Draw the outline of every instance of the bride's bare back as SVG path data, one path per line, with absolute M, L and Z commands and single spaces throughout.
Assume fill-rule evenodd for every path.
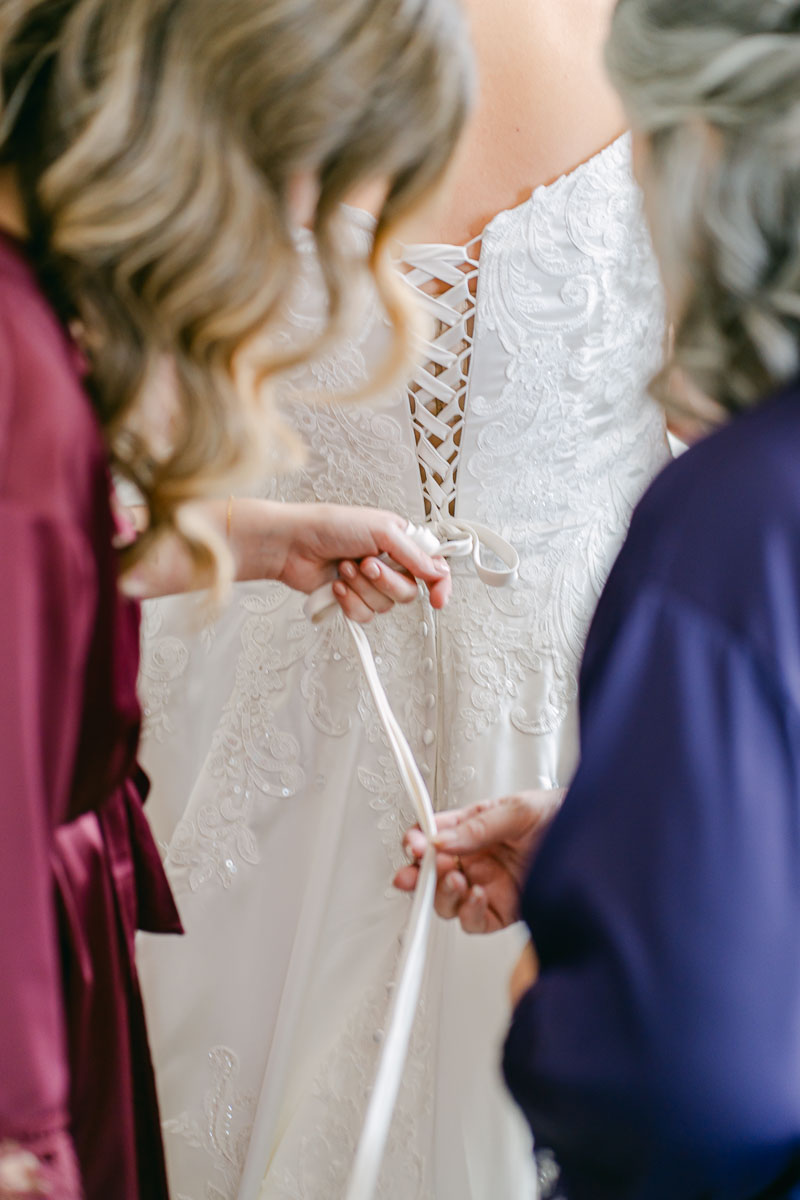
M 465 243 L 479 234 L 491 217 L 525 200 L 536 185 L 549 183 L 578 165 L 614 139 L 626 126 L 621 106 L 607 79 L 603 63 L 603 47 L 614 0 L 464 0 L 472 25 L 479 75 L 479 93 L 476 111 L 442 194 L 416 224 L 414 232 L 426 240 Z

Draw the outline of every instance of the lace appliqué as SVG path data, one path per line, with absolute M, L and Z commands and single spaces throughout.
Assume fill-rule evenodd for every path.
M 238 601 L 242 614 L 239 651 L 233 690 L 214 735 L 209 756 L 169 847 L 166 866 L 175 890 L 196 889 L 213 882 L 228 888 L 242 867 L 258 865 L 260 857 L 252 822 L 257 813 L 262 827 L 272 804 L 295 797 L 306 781 L 297 738 L 279 724 L 279 714 L 292 687 L 299 689 L 309 719 L 320 734 L 338 739 L 351 731 L 365 687 L 351 640 L 342 621 L 331 621 L 314 628 L 303 615 L 302 600 L 279 585 L 262 584 Z M 399 426 L 391 417 L 332 406 L 312 415 L 308 406 L 299 406 L 294 414 L 295 424 L 306 433 L 311 449 L 307 466 L 272 492 L 283 499 L 354 503 L 360 489 L 362 501 L 401 509 L 402 475 L 413 465 L 413 455 L 402 443 Z M 377 655 L 392 676 L 412 674 L 408 653 L 409 616 L 386 618 L 373 633 Z M 326 443 L 328 456 L 321 471 L 316 469 Z M 151 659 L 163 638 L 147 648 Z M 403 793 L 398 783 L 390 788 L 394 796 Z M 341 446 L 341 453 L 332 453 L 330 447 Z M 394 833 L 399 827 L 399 818 L 391 825 Z
M 159 636 L 163 618 L 158 608 L 152 605 L 144 605 L 142 609 L 142 649 L 139 680 L 143 720 L 143 736 L 161 742 L 176 731 L 170 711 L 171 686 L 184 672 L 189 660 L 189 651 L 184 641 L 173 636 Z
M 257 865 L 260 861 L 258 842 L 250 823 L 257 806 L 263 816 L 276 802 L 295 796 L 306 780 L 299 762 L 300 746 L 293 734 L 279 728 L 275 720 L 275 698 L 283 689 L 283 675 L 304 650 L 296 641 L 277 636 L 272 617 L 289 600 L 287 591 L 279 584 L 239 599 L 243 615 L 234 689 L 214 735 L 208 760 L 185 813 L 175 830 L 164 865 L 177 892 L 187 887 L 193 891 L 214 880 L 227 888 L 243 865 Z
M 274 1200 L 330 1200 L 345 1193 L 382 1044 L 382 1031 L 391 997 L 391 985 L 368 992 L 351 1017 L 323 1065 L 312 1088 L 311 1104 L 319 1119 L 300 1140 L 290 1167 L 277 1163 L 263 1181 L 261 1196 Z M 375 1200 L 390 1200 L 401 1192 L 405 1200 L 434 1200 L 425 1163 L 427 1158 L 423 1130 L 430 1129 L 431 1104 L 434 1092 L 433 1063 L 425 1010 L 420 1008 Z M 393 978 L 393 967 L 385 972 L 386 979 Z
M 176 599 L 148 601 L 142 605 L 141 638 L 141 656 L 138 687 L 141 700 L 143 721 L 143 737 L 162 744 L 179 733 L 174 720 L 175 711 L 181 712 L 181 704 L 173 703 L 173 686 L 186 674 L 193 647 L 198 641 L 206 655 L 212 650 L 215 636 L 215 627 L 204 596 L 181 597 L 179 602 L 185 610 L 186 637 L 163 633 L 165 605 L 175 605 Z
M 576 696 L 578 668 L 590 621 L 610 566 L 623 541 L 633 507 L 652 478 L 669 458 L 662 415 L 642 391 L 663 355 L 664 319 L 663 297 L 638 195 L 630 179 L 629 140 L 625 137 L 572 175 L 534 193 L 529 204 L 499 215 L 484 232 L 477 319 L 485 336 L 497 337 L 507 357 L 506 381 L 499 395 L 470 394 L 468 418 L 474 417 L 475 434 L 465 468 L 477 485 L 477 516 L 513 543 L 521 554 L 520 578 L 513 589 L 490 593 L 489 602 L 498 613 L 506 635 L 488 645 L 473 621 L 464 631 L 473 655 L 470 671 L 494 679 L 495 684 L 480 707 L 490 722 L 497 689 L 494 661 L 516 626 L 536 653 L 523 650 L 511 673 L 544 671 L 548 695 L 532 710 L 523 698 L 509 718 L 521 733 L 537 735 L 556 731 Z M 473 717 L 467 716 L 467 734 L 477 729 Z M 480 623 L 499 633 L 483 612 Z
M 208 1056 L 212 1085 L 204 1096 L 202 1120 L 197 1119 L 184 1111 L 178 1118 L 163 1120 L 162 1125 L 165 1134 L 182 1139 L 192 1147 L 204 1151 L 213 1160 L 211 1169 L 219 1178 L 206 1182 L 202 1200 L 235 1200 L 239 1181 L 243 1170 L 256 1098 L 240 1092 L 237 1085 L 240 1067 L 237 1055 L 227 1047 L 218 1046 L 211 1049 Z

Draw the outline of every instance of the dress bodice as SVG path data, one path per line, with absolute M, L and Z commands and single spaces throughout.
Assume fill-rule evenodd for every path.
M 625 135 L 554 184 L 537 187 L 525 202 L 494 217 L 468 245 L 424 243 L 404 246 L 400 266 L 429 319 L 430 337 L 421 340 L 407 393 L 387 396 L 373 411 L 398 423 L 392 442 L 413 452 L 407 465 L 420 482 L 411 489 L 415 512 L 483 517 L 524 528 L 540 519 L 551 527 L 543 502 L 557 475 L 570 478 L 570 496 L 578 485 L 590 507 L 603 502 L 609 461 L 620 461 L 619 479 L 631 465 L 626 450 L 650 468 L 642 438 L 661 461 L 665 453 L 664 422 L 656 405 L 644 400 L 647 385 L 663 354 L 665 327 L 663 295 L 638 192 L 631 172 L 631 136 Z M 381 353 L 385 335 L 376 307 L 366 304 L 357 335 L 311 368 L 310 388 L 334 400 L 362 380 Z M 292 307 L 290 323 L 303 331 L 313 327 L 313 283 L 306 281 Z M 348 209 L 354 238 L 370 239 L 373 220 L 359 210 Z M 332 487 L 338 498 L 356 500 L 343 472 L 317 485 Z M 372 472 L 374 501 L 393 492 L 386 469 Z M 286 386 L 289 394 L 306 395 L 310 384 L 302 371 Z M 356 437 L 364 408 L 346 436 Z M 313 432 L 307 416 L 299 416 L 306 435 Z M 385 424 L 378 423 L 379 437 L 389 432 Z
M 664 458 L 663 419 L 654 405 L 642 399 L 663 351 L 664 311 L 659 278 L 630 166 L 630 138 L 627 134 L 567 176 L 535 190 L 525 203 L 497 215 L 469 246 L 417 244 L 404 249 L 407 277 L 436 325 L 436 336 L 426 344 L 409 393 L 422 485 L 430 507 L 499 524 L 523 550 L 534 553 L 537 528 L 550 539 L 566 499 L 570 511 L 609 510 L 609 483 L 629 496 L 651 464 L 648 453 Z M 620 467 L 609 476 L 612 460 Z
M 465 576 L 441 622 L 463 644 L 464 669 L 483 680 L 476 708 L 503 706 L 503 692 L 522 702 L 506 714 L 520 730 L 540 734 L 555 732 L 575 698 L 577 667 L 592 612 L 636 501 L 669 456 L 663 414 L 646 390 L 663 354 L 665 323 L 663 292 L 631 166 L 631 136 L 625 135 L 568 175 L 536 190 L 521 205 L 497 215 L 470 245 L 423 244 L 404 247 L 402 269 L 430 321 L 409 386 L 370 406 L 299 405 L 293 413 L 311 450 L 304 471 L 275 485 L 284 498 L 376 504 L 403 513 L 418 524 L 445 514 L 478 521 L 505 537 L 521 555 L 519 579 L 513 588 L 491 592 Z M 314 390 L 330 395 L 359 384 L 379 356 L 387 333 L 372 309 L 353 338 L 336 355 L 311 367 Z M 534 667 L 549 681 L 531 709 L 510 682 Z M 473 734 L 488 728 L 486 712 L 469 707 L 468 726 Z M 357 236 L 370 237 L 370 219 L 350 209 Z M 309 389 L 307 371 L 287 386 L 301 396 Z M 308 322 L 307 290 L 296 320 Z M 519 653 L 531 661 L 522 669 Z

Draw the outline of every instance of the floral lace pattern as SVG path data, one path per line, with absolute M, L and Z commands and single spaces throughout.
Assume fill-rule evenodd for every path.
M 507 359 L 504 385 L 497 395 L 472 394 L 473 436 L 465 449 L 466 467 L 476 484 L 475 515 L 513 542 L 521 554 L 520 578 L 511 592 L 492 592 L 488 598 L 508 630 L 524 628 L 528 649 L 516 666 L 526 674 L 545 671 L 549 680 L 548 699 L 531 711 L 522 699 L 509 716 L 521 733 L 554 733 L 575 699 L 578 666 L 591 617 L 609 568 L 621 545 L 634 504 L 669 456 L 662 418 L 643 392 L 663 353 L 664 313 L 659 277 L 646 234 L 639 195 L 625 178 L 630 145 L 625 137 L 573 174 L 535 192 L 529 204 L 496 217 L 484 234 L 478 318 L 483 333 L 497 338 Z M 469 632 L 471 673 L 494 674 L 494 658 L 480 652 L 484 622 Z M 464 733 L 474 736 L 475 722 L 469 713 Z
M 145 606 L 143 613 L 142 634 L 142 654 L 140 666 L 141 690 L 146 697 L 143 707 L 143 738 L 154 738 L 162 743 L 176 731 L 170 712 L 170 685 L 185 672 L 189 657 L 189 650 L 184 641 L 174 636 L 159 636 L 163 621 L 161 613 L 156 606 Z
M 351 1170 L 382 1043 L 382 1030 L 391 996 L 389 987 L 383 986 L 367 993 L 343 1029 L 336 1045 L 332 1047 L 310 1091 L 309 1102 L 320 1119 L 304 1123 L 309 1131 L 299 1136 L 298 1148 L 290 1166 L 283 1164 L 284 1154 L 266 1176 L 262 1189 L 262 1200 L 325 1200 L 344 1195 Z M 387 1200 L 396 1195 L 397 1181 L 401 1178 L 404 1200 L 433 1200 L 426 1160 L 423 1131 L 429 1122 L 433 1089 L 431 1046 L 425 1011 L 421 1007 L 416 1023 L 392 1128 L 376 1193 L 376 1200 Z M 386 966 L 386 979 L 394 977 L 394 964 Z
M 234 690 L 213 738 L 205 773 L 183 819 L 178 823 L 164 862 L 177 893 L 188 887 L 193 891 L 214 880 L 226 888 L 244 865 L 256 866 L 262 859 L 250 822 L 255 804 L 267 806 L 296 795 L 306 779 L 299 761 L 299 745 L 293 734 L 276 726 L 271 699 L 283 688 L 283 675 L 304 650 L 301 640 L 276 639 L 273 616 L 287 601 L 286 589 L 273 588 L 264 594 L 244 596 L 240 601 L 241 638 Z
M 241 1094 L 236 1086 L 240 1068 L 238 1056 L 227 1047 L 218 1046 L 211 1049 L 208 1059 L 212 1083 L 204 1098 L 202 1120 L 185 1112 L 176 1118 L 164 1120 L 162 1126 L 164 1133 L 180 1138 L 195 1149 L 203 1149 L 212 1161 L 215 1180 L 206 1182 L 201 1200 L 235 1200 L 238 1182 L 244 1161 L 249 1133 L 248 1120 L 255 1106 L 255 1097 Z M 184 1194 L 176 1200 L 192 1200 Z

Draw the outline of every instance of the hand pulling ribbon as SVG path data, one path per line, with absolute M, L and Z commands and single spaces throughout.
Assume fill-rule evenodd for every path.
M 389 703 L 364 630 L 349 618 L 345 618 L 360 658 L 365 675 L 405 789 L 412 803 L 421 828 L 431 842 L 423 859 L 405 937 L 379 1065 L 346 1194 L 345 1200 L 372 1200 L 378 1178 L 405 1065 L 425 969 L 436 884 L 436 851 L 432 844 L 436 834 L 435 814 L 430 795 L 406 738 Z M 516 578 L 520 557 L 510 544 L 487 527 L 474 522 L 453 518 L 442 518 L 423 528 L 409 524 L 406 533 L 428 554 L 449 558 L 472 557 L 479 578 L 488 586 L 505 586 Z M 330 585 L 325 585 L 308 598 L 305 608 L 306 615 L 317 623 L 338 607 Z M 482 551 L 488 548 L 504 565 L 500 568 L 489 568 L 482 561 Z

